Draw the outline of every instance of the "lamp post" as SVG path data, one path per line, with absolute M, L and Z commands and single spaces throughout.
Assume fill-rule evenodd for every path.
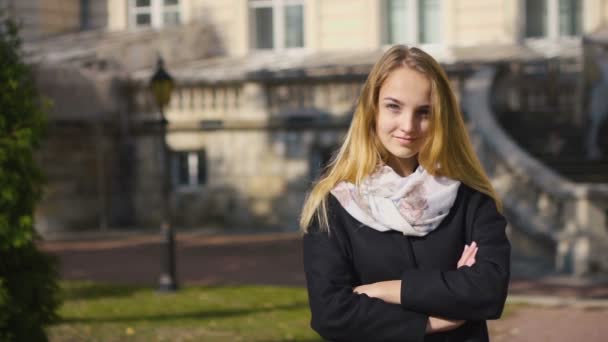
M 159 56 L 156 70 L 150 81 L 150 89 L 161 116 L 162 152 L 162 209 L 161 232 L 163 237 L 162 268 L 159 283 L 159 291 L 164 292 L 174 292 L 177 288 L 175 254 L 175 237 L 171 221 L 169 199 L 171 188 L 169 170 L 169 151 L 166 140 L 167 128 L 168 122 L 165 117 L 164 109 L 169 104 L 174 86 L 174 81 L 164 68 L 164 62 Z

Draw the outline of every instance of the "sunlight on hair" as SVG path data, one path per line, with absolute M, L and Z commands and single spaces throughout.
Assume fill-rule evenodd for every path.
M 501 203 L 473 149 L 459 106 L 446 74 L 439 64 L 427 53 L 417 48 L 409 48 L 403 45 L 394 45 L 376 63 L 369 74 L 359 97 L 353 118 L 343 143 L 306 198 L 299 224 L 302 231 L 306 233 L 313 220 L 318 220 L 320 230 L 329 230 L 326 204 L 329 193 L 339 182 L 346 181 L 358 185 L 379 166 L 387 161 L 389 154 L 379 141 L 375 131 L 376 117 L 378 110 L 378 99 L 381 86 L 391 72 L 401 67 L 409 67 L 425 75 L 431 83 L 431 132 L 418 155 L 418 161 L 431 175 L 448 177 L 460 181 L 470 187 L 493 198 L 499 210 L 503 211 Z

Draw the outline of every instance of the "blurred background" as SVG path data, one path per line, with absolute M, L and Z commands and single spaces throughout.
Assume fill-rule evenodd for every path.
M 47 134 L 35 157 L 46 178 L 43 195 L 35 210 L 35 227 L 42 250 L 59 258 L 65 298 L 60 322 L 48 328 L 53 340 L 243 340 L 248 341 L 319 340 L 309 328 L 297 223 L 304 196 L 343 139 L 359 92 L 372 65 L 391 44 L 417 45 L 435 57 L 445 68 L 459 99 L 474 145 L 504 204 L 513 248 L 513 280 L 506 318 L 490 326 L 495 340 L 518 341 L 545 339 L 564 342 L 586 333 L 587 339 L 600 341 L 600 321 L 608 305 L 608 0 L 0 0 L 4 15 L 21 23 L 22 59 L 31 67 L 38 91 L 50 101 Z M 147 312 L 120 314 L 158 300 L 161 309 L 176 310 L 173 316 Z M 155 296 L 154 287 L 173 293 L 180 283 L 192 298 Z M 231 308 L 233 297 L 260 298 L 250 306 Z M 89 301 L 123 309 L 113 313 L 97 308 L 81 309 Z M 213 307 L 207 301 L 231 303 L 202 314 L 200 307 Z M 130 298 L 143 290 L 143 305 Z M 569 323 L 559 331 L 559 318 Z

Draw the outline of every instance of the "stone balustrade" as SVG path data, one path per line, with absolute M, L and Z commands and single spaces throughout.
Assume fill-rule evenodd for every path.
M 495 187 L 504 202 L 505 211 L 511 224 L 517 229 L 548 244 L 554 253 L 554 264 L 557 271 L 580 276 L 608 270 L 608 184 L 594 184 L 574 183 L 561 176 L 542 164 L 517 145 L 497 124 L 490 106 L 491 86 L 494 81 L 495 71 L 492 67 L 485 67 L 476 72 L 465 84 L 465 93 L 463 106 L 469 118 L 471 134 L 481 160 L 489 174 Z
M 167 109 L 167 119 L 172 122 L 199 120 L 222 120 L 234 117 L 243 106 L 242 99 L 243 88 L 242 84 L 226 84 L 209 86 L 201 85 L 179 85 L 174 91 L 169 105 Z
M 178 83 L 172 94 L 171 100 L 165 111 L 166 116 L 170 123 L 179 125 L 188 122 L 196 122 L 212 120 L 228 122 L 242 120 L 265 122 L 271 119 L 280 118 L 311 116 L 327 116 L 337 118 L 352 114 L 363 80 L 349 80 L 329 82 L 325 81 L 314 82 L 267 84 L 243 81 L 223 84 L 210 84 L 204 83 L 182 84 Z M 144 121 L 156 118 L 158 114 L 149 90 L 145 84 L 137 84 L 133 91 L 132 100 L 136 109 L 133 112 L 134 118 Z
M 329 81 L 325 80 L 301 83 L 299 82 L 272 84 L 267 87 L 268 97 L 268 111 L 271 116 L 278 116 L 291 113 L 300 114 L 308 109 L 316 109 L 328 115 L 335 116 L 341 116 L 352 111 L 355 105 L 354 101 L 358 96 L 363 83 L 363 79 L 353 79 L 351 80 L 337 80 Z

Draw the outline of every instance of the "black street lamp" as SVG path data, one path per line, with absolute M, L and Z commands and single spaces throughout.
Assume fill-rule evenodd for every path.
M 166 140 L 167 128 L 168 121 L 166 119 L 164 112 L 164 108 L 169 104 L 174 86 L 174 81 L 164 68 L 164 63 L 161 57 L 159 57 L 156 70 L 150 81 L 150 89 L 160 112 L 161 118 L 162 150 L 162 161 L 163 165 L 162 170 L 162 209 L 161 232 L 163 236 L 164 253 L 162 253 L 162 268 L 159 283 L 159 291 L 164 292 L 173 292 L 177 290 L 175 252 L 175 236 L 171 221 L 169 198 L 171 190 L 170 176 L 169 151 Z

